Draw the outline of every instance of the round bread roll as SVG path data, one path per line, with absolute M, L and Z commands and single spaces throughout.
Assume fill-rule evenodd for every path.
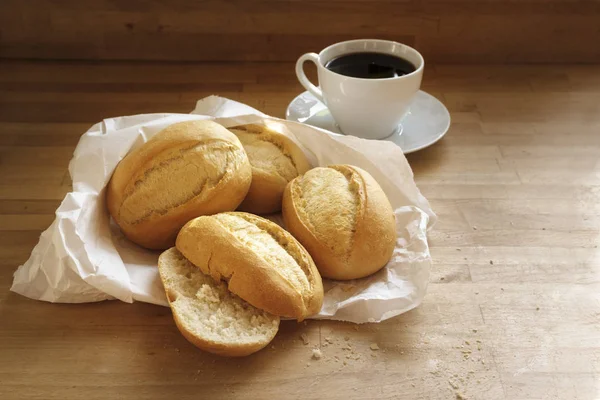
M 196 218 L 187 223 L 181 230 L 177 238 L 176 247 L 187 259 L 216 280 L 224 280 L 228 282 L 228 289 L 253 306 L 275 315 L 293 318 L 301 320 L 320 311 L 324 295 L 321 277 L 312 259 L 308 253 L 293 236 L 278 225 L 268 220 L 251 214 L 240 212 L 231 212 Z
M 262 125 L 244 125 L 228 128 L 239 138 L 245 149 L 252 167 L 252 184 L 246 197 L 240 205 L 239 210 L 257 214 L 267 214 L 280 212 L 283 193 L 288 182 L 310 169 L 310 164 L 301 149 L 289 138 Z
M 133 242 L 150 249 L 163 249 L 173 246 L 178 232 L 185 223 L 198 216 L 234 210 L 244 198 L 251 184 L 251 167 L 244 149 L 236 136 L 217 123 L 205 119 L 178 123 L 168 126 L 139 148 L 131 152 L 118 164 L 108 185 L 107 194 L 108 210 L 125 235 Z
M 315 168 L 290 182 L 284 193 L 282 214 L 286 227 L 304 246 L 312 256 L 321 275 L 328 278 L 340 280 L 356 279 L 370 275 L 384 267 L 391 257 L 396 243 L 395 217 L 389 201 L 381 188 L 371 175 L 358 167 L 347 165 L 333 165 L 326 168 Z

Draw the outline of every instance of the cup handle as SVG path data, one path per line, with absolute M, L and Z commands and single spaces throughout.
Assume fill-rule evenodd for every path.
M 295 69 L 297 77 L 302 86 L 312 94 L 319 100 L 323 102 L 322 92 L 320 88 L 311 83 L 307 77 L 303 69 L 303 66 L 306 61 L 311 61 L 317 65 L 317 68 L 319 63 L 318 58 L 319 56 L 315 53 L 306 53 L 297 60 Z

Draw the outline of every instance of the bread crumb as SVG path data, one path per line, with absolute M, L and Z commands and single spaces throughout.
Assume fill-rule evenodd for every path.
M 345 341 L 349 341 L 350 339 L 350 337 L 349 336 L 345 336 L 344 339 Z
M 306 334 L 302 333 L 300 336 L 300 338 L 302 341 L 304 345 L 308 345 L 309 344 L 309 340 Z
M 370 349 L 374 351 L 377 350 L 379 350 L 380 349 L 377 343 L 371 343 L 370 345 Z
M 332 344 L 333 344 L 333 342 L 331 338 L 330 337 L 326 337 L 325 340 L 327 343 Z
M 320 349 L 315 348 L 315 349 L 312 350 L 312 358 L 316 360 L 320 360 L 322 357 L 322 353 Z
M 359 326 L 358 325 L 354 325 L 354 330 L 357 331 L 359 330 Z
M 459 400 L 466 400 L 466 396 L 465 398 L 464 395 L 459 392 L 457 392 L 456 395 L 456 399 Z
M 343 365 L 345 365 L 346 367 L 347 363 L 346 361 L 345 361 L 343 361 Z
M 465 344 L 470 345 L 470 342 L 466 340 L 465 339 Z
M 479 331 L 476 329 L 472 329 L 473 333 L 477 333 Z
M 452 381 L 449 379 L 448 381 L 451 387 L 456 390 L 457 388 L 458 390 L 458 385 L 457 385 Z
M 372 352 L 371 357 L 376 358 L 376 354 L 373 353 Z
M 350 344 L 345 345 L 347 346 L 342 347 L 343 351 L 344 350 L 352 351 L 352 346 L 351 348 Z

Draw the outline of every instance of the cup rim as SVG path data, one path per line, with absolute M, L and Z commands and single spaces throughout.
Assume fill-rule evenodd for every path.
M 382 39 L 355 39 L 338 42 L 330 45 L 321 50 L 318 54 L 319 67 L 330 73 L 350 79 L 358 81 L 379 82 L 383 81 L 398 80 L 411 77 L 419 73 L 423 70 L 425 62 L 421 53 L 412 47 L 402 43 L 394 41 Z M 324 52 L 330 49 L 340 45 L 352 43 L 356 43 L 357 42 L 381 42 L 403 46 L 414 52 L 418 57 L 420 61 L 420 65 L 412 72 L 405 75 L 387 78 L 381 78 L 375 79 L 351 77 L 337 73 L 326 68 L 321 57 Z

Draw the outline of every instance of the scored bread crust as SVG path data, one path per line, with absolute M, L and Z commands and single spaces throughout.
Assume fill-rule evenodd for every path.
M 263 125 L 250 124 L 227 128 L 232 132 L 237 135 L 245 149 L 252 167 L 252 183 L 244 201 L 239 205 L 238 210 L 258 214 L 268 214 L 280 212 L 283 193 L 289 181 L 299 175 L 303 174 L 310 169 L 310 165 L 303 151 L 290 139 L 286 136 L 270 129 Z M 275 160 L 282 157 L 286 157 L 293 166 L 287 173 L 282 173 L 283 166 L 277 166 L 275 162 L 258 164 L 266 159 Z M 255 154 L 253 150 L 256 144 L 269 146 L 271 154 Z
M 178 123 L 168 126 L 139 148 L 130 152 L 117 166 L 108 185 L 106 197 L 109 212 L 127 238 L 148 249 L 164 249 L 174 245 L 178 231 L 190 219 L 199 216 L 234 210 L 245 197 L 251 183 L 251 167 L 245 152 L 237 137 L 217 123 L 207 120 L 197 120 Z M 182 198 L 180 202 L 175 201 L 178 197 Z
M 319 271 L 323 277 L 339 280 L 358 279 L 372 274 L 384 267 L 392 256 L 396 241 L 395 218 L 392 207 L 384 192 L 372 176 L 358 167 L 347 165 L 332 165 L 328 167 L 342 173 L 350 183 L 356 183 L 355 192 L 351 193 L 356 199 L 356 209 L 352 215 L 354 222 L 350 235 L 349 245 L 341 249 L 332 247 L 333 237 L 319 238 L 316 232 L 315 224 L 323 226 L 332 222 L 325 218 L 315 221 L 308 221 L 304 216 L 312 212 L 303 207 L 307 193 L 303 193 L 300 186 L 301 179 L 323 179 L 321 172 L 324 168 L 311 169 L 311 174 L 296 178 L 288 184 L 284 193 L 282 215 L 286 227 L 310 253 Z M 321 202 L 328 202 L 335 205 L 337 199 L 323 198 Z M 335 213 L 340 214 L 349 211 L 340 207 Z
M 181 230 L 177 238 L 176 247 L 189 260 L 207 274 L 218 280 L 222 279 L 228 282 L 228 289 L 256 307 L 275 315 L 301 320 L 320 311 L 323 300 L 323 289 L 321 277 L 310 255 L 292 235 L 276 224 L 263 218 L 243 212 L 230 212 L 212 216 L 203 216 L 188 222 Z M 256 238 L 256 233 L 248 233 L 248 227 L 269 235 L 276 243 L 252 243 L 252 234 Z M 247 227 L 236 230 L 229 218 L 238 218 Z M 278 260 L 275 252 L 286 253 L 291 257 L 284 261 Z
M 227 340 L 224 338 L 220 341 L 212 339 L 207 335 L 195 334 L 185 322 L 183 317 L 177 310 L 176 302 L 181 295 L 178 288 L 169 280 L 170 270 L 174 263 L 181 262 L 183 255 L 174 247 L 165 251 L 159 256 L 158 265 L 159 272 L 172 313 L 174 321 L 179 331 L 190 343 L 203 350 L 222 356 L 237 357 L 246 356 L 260 350 L 270 343 L 277 333 L 279 326 L 279 318 L 271 315 L 272 325 L 266 327 L 265 337 L 251 341 L 241 341 Z M 225 285 L 221 282 L 215 281 L 207 275 L 205 283 L 214 287 L 218 285 Z M 188 263 L 191 269 L 198 269 L 187 260 L 182 261 Z M 228 300 L 242 302 L 240 298 Z M 256 310 L 256 314 L 264 314 L 260 310 Z

